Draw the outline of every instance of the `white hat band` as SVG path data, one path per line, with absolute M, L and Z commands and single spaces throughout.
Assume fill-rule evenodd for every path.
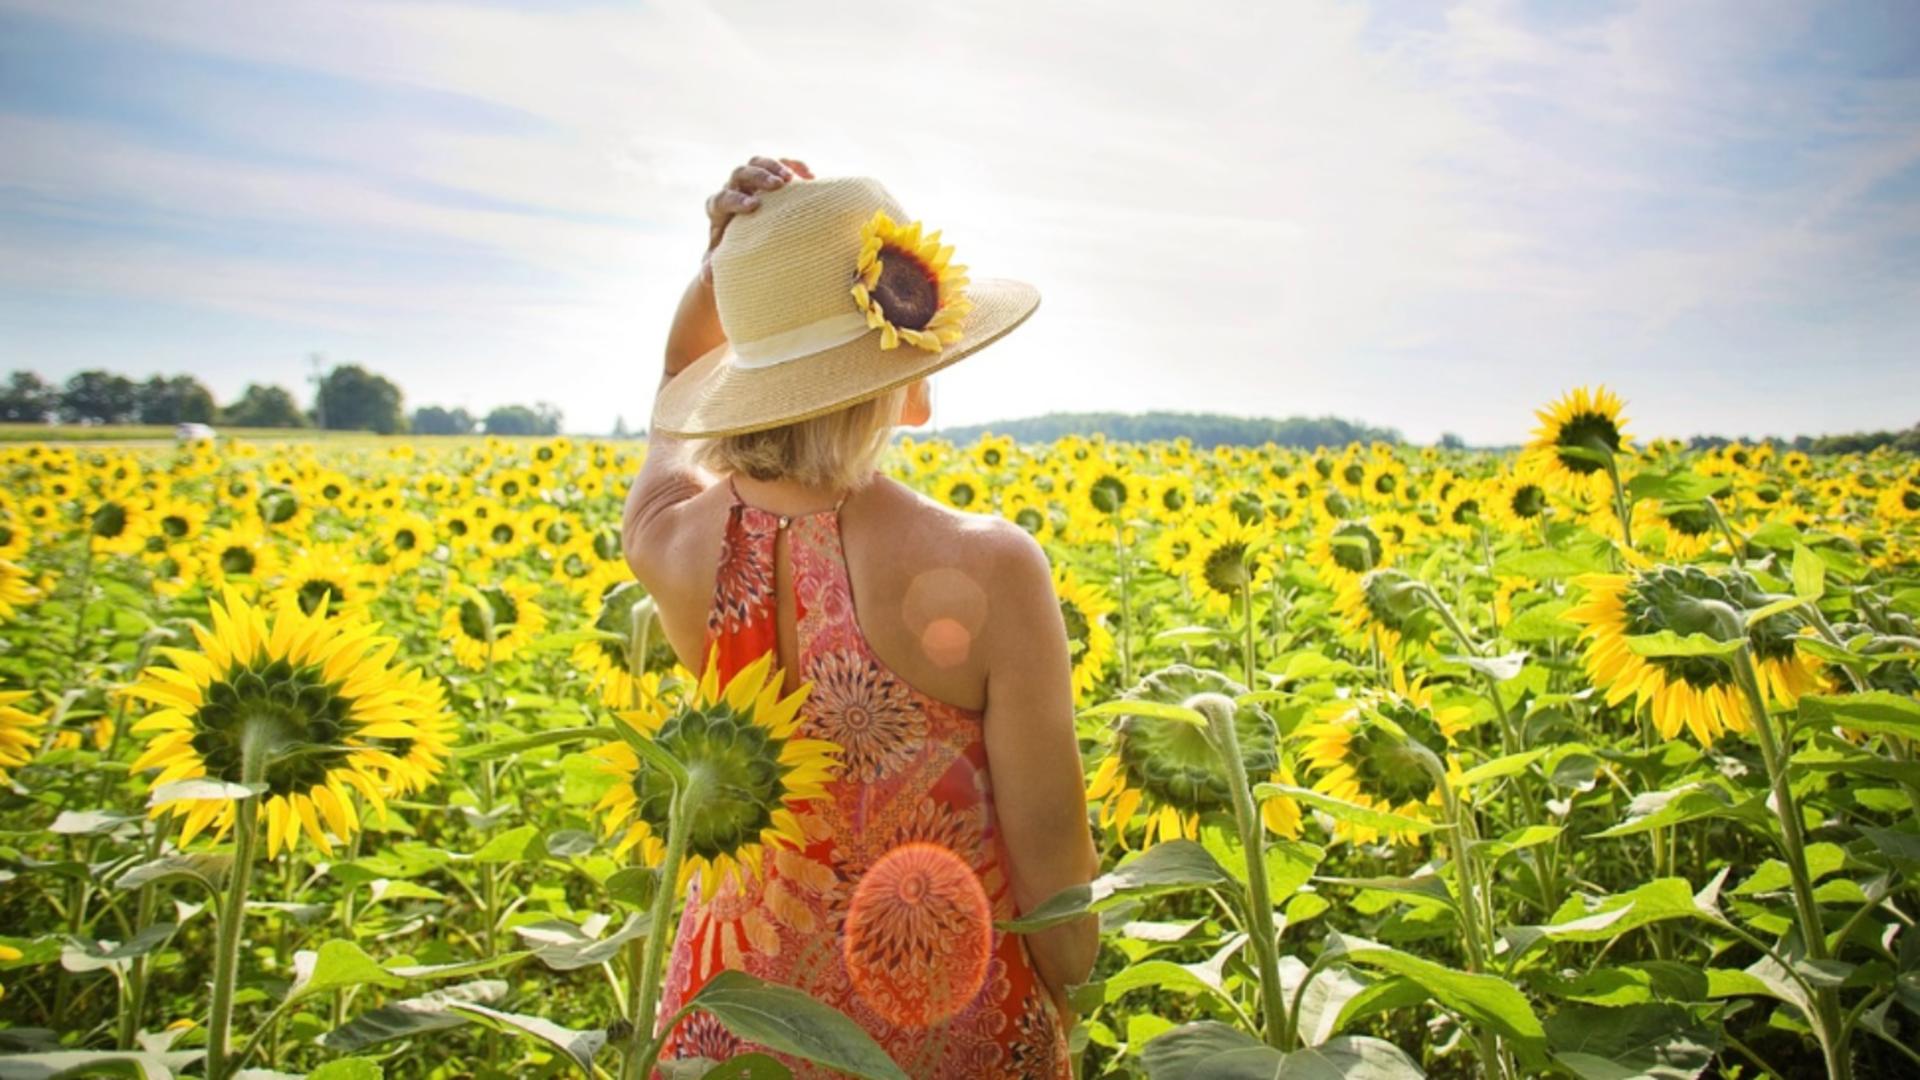
M 733 366 L 748 369 L 767 368 L 845 344 L 858 338 L 870 330 L 865 317 L 857 311 L 828 317 L 776 334 L 751 341 L 732 343 Z

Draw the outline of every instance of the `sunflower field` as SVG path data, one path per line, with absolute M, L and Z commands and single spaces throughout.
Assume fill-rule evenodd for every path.
M 1104 943 L 1070 1042 L 1079 1077 L 1887 1077 L 1920 1075 L 1920 461 L 1889 453 L 1812 457 L 1761 443 L 1701 452 L 1632 437 L 1618 397 L 1581 388 L 1542 408 L 1533 442 L 1507 455 L 1376 445 L 1313 452 L 1067 437 L 1046 445 L 901 438 L 888 473 L 955 508 L 1008 517 L 1047 547 L 1072 656 L 1090 818 L 1104 853 L 1102 876 L 982 933 L 1025 933 L 1097 913 Z M 620 551 L 620 503 L 645 453 L 640 443 L 484 439 L 125 447 L 9 444 L 0 456 L 0 1076 L 413 1077 L 906 1075 L 848 1019 L 795 991 L 727 972 L 685 1007 L 767 1051 L 721 1061 L 654 1061 L 662 961 L 687 881 L 766 872 L 839 760 L 760 664 L 722 685 L 681 668 Z M 904 851 L 868 877 L 950 874 L 935 851 Z

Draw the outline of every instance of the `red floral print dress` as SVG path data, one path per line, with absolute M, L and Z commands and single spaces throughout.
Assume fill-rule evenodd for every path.
M 916 1078 L 1069 1077 L 1066 1043 L 1055 1007 L 1032 967 L 1023 938 L 992 929 L 968 903 L 983 896 L 992 919 L 1012 918 L 1015 910 L 993 807 L 982 729 L 983 714 L 934 699 L 902 680 L 875 655 L 857 623 L 836 507 L 788 518 L 744 502 L 733 490 L 703 653 L 716 647 L 721 681 L 776 647 L 775 535 L 788 531 L 795 599 L 799 678 L 814 685 L 802 708 L 802 734 L 840 744 L 842 768 L 826 799 L 811 800 L 799 813 L 809 839 L 803 849 L 769 848 L 760 879 L 722 883 L 706 898 L 694 879 L 670 958 L 661 1015 L 672 1015 L 718 970 L 733 968 L 804 991 L 859 1023 L 908 1075 Z M 731 1035 L 707 1014 L 697 1012 L 676 1026 L 662 1057 L 724 1059 L 761 1048 Z M 800 1077 L 835 1075 L 810 1064 L 775 1054 Z M 863 891 L 860 883 L 877 863 L 881 867 Z

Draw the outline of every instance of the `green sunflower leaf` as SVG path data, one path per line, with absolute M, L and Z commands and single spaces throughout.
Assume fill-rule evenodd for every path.
M 1200 844 L 1182 839 L 1159 843 L 1139 856 L 1089 883 L 1072 886 L 1054 895 L 1020 918 L 995 922 L 1002 931 L 1028 934 L 1110 908 L 1124 901 L 1167 892 L 1222 886 L 1238 887 L 1237 879 Z
M 607 1042 L 605 1030 L 576 1031 L 537 1016 L 498 1011 L 477 1002 L 454 1001 L 447 1003 L 447 1008 L 454 1012 L 469 1016 L 497 1030 L 523 1035 L 543 1043 L 564 1055 L 590 1080 L 595 1076 L 594 1058 Z
M 907 1075 L 864 1030 L 838 1011 L 793 988 L 763 981 L 738 970 L 725 970 L 712 977 L 687 1004 L 687 1008 L 707 1011 L 732 1033 L 776 1052 L 789 1054 L 865 1080 L 907 1080 Z
M 1841 695 L 1809 695 L 1799 700 L 1802 719 L 1823 726 L 1836 726 L 1868 733 L 1920 737 L 1920 702 L 1908 695 L 1884 691 L 1870 691 L 1862 693 Z
M 1330 956 L 1407 978 L 1422 987 L 1439 1003 L 1462 1016 L 1467 1022 L 1505 1037 L 1524 1060 L 1537 1065 L 1545 1059 L 1546 1033 L 1526 997 L 1507 980 L 1491 975 L 1461 972 L 1365 939 L 1329 932 L 1323 960 Z

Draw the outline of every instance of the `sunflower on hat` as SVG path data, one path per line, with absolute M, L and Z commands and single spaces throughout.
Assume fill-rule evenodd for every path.
M 856 267 L 858 278 L 851 291 L 870 328 L 881 330 L 881 348 L 894 349 L 903 341 L 935 353 L 961 337 L 961 321 L 973 305 L 965 296 L 966 266 L 950 263 L 953 247 L 940 244 L 939 230 L 923 235 L 920 221 L 899 225 L 883 210 L 878 210 L 862 228 L 862 248 Z

